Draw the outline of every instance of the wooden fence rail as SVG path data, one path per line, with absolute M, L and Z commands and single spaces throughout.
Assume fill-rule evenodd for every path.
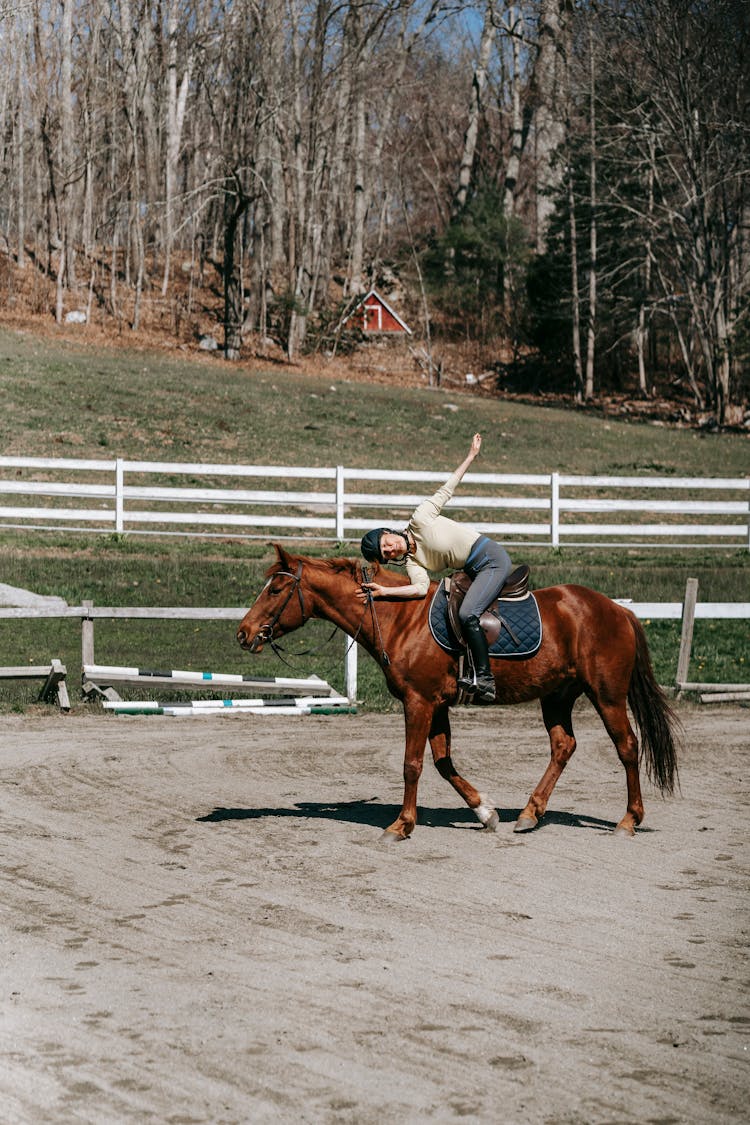
M 136 534 L 170 534 L 254 538 L 276 537 L 336 543 L 354 541 L 370 528 L 405 520 L 416 505 L 446 478 L 446 472 L 363 469 L 201 464 L 146 461 L 4 457 L 0 457 L 0 527 L 58 529 Z M 465 475 L 461 493 L 448 504 L 480 530 L 517 546 L 685 546 L 750 548 L 750 478 L 701 478 L 582 476 L 558 473 L 498 474 L 476 472 Z

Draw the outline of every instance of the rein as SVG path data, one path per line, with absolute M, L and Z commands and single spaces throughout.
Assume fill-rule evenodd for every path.
M 371 592 L 368 589 L 367 594 L 368 596 L 365 605 L 365 613 L 369 605 L 371 612 L 374 633 L 376 637 L 380 651 L 381 659 L 384 666 L 390 665 L 390 659 L 383 645 L 382 633 L 380 627 L 375 606 L 375 600 Z M 362 564 L 361 570 L 363 583 L 369 582 L 371 578 L 369 568 Z M 364 612 L 363 617 L 356 634 L 353 639 L 352 643 L 354 643 L 362 628 L 364 621 Z

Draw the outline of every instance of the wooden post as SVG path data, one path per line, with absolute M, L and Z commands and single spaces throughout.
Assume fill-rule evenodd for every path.
M 688 675 L 692 644 L 698 585 L 698 580 L 694 578 L 689 578 L 686 584 L 685 599 L 683 604 L 682 625 L 682 630 L 676 680 L 677 694 L 688 681 Z
M 59 659 L 52 659 L 48 676 L 40 692 L 39 701 L 49 702 L 53 693 L 62 711 L 70 711 L 70 703 L 66 683 L 66 668 Z
M 95 663 L 94 656 L 94 621 L 92 616 L 82 616 L 82 656 L 81 660 L 82 666 L 91 665 Z M 93 607 L 93 601 L 82 601 L 82 607 L 89 612 Z

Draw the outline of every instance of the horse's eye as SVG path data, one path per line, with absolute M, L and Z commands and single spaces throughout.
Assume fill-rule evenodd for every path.
M 269 593 L 273 596 L 279 595 L 282 591 L 282 587 L 278 586 L 271 586 L 269 589 Z

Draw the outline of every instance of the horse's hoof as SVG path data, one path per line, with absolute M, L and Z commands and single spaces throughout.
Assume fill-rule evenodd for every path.
M 622 825 L 618 825 L 615 829 L 613 835 L 620 838 L 633 839 L 635 836 L 635 829 Z
M 531 816 L 519 816 L 513 830 L 516 833 L 522 833 L 529 832 L 536 828 L 538 823 L 538 818 Z
M 403 836 L 389 829 L 384 830 L 379 839 L 379 844 L 388 845 L 401 842 L 409 838 L 407 836 Z
M 496 809 L 484 796 L 480 795 L 481 803 L 472 810 L 481 823 L 484 828 L 490 831 L 496 831 L 499 825 L 499 816 Z

